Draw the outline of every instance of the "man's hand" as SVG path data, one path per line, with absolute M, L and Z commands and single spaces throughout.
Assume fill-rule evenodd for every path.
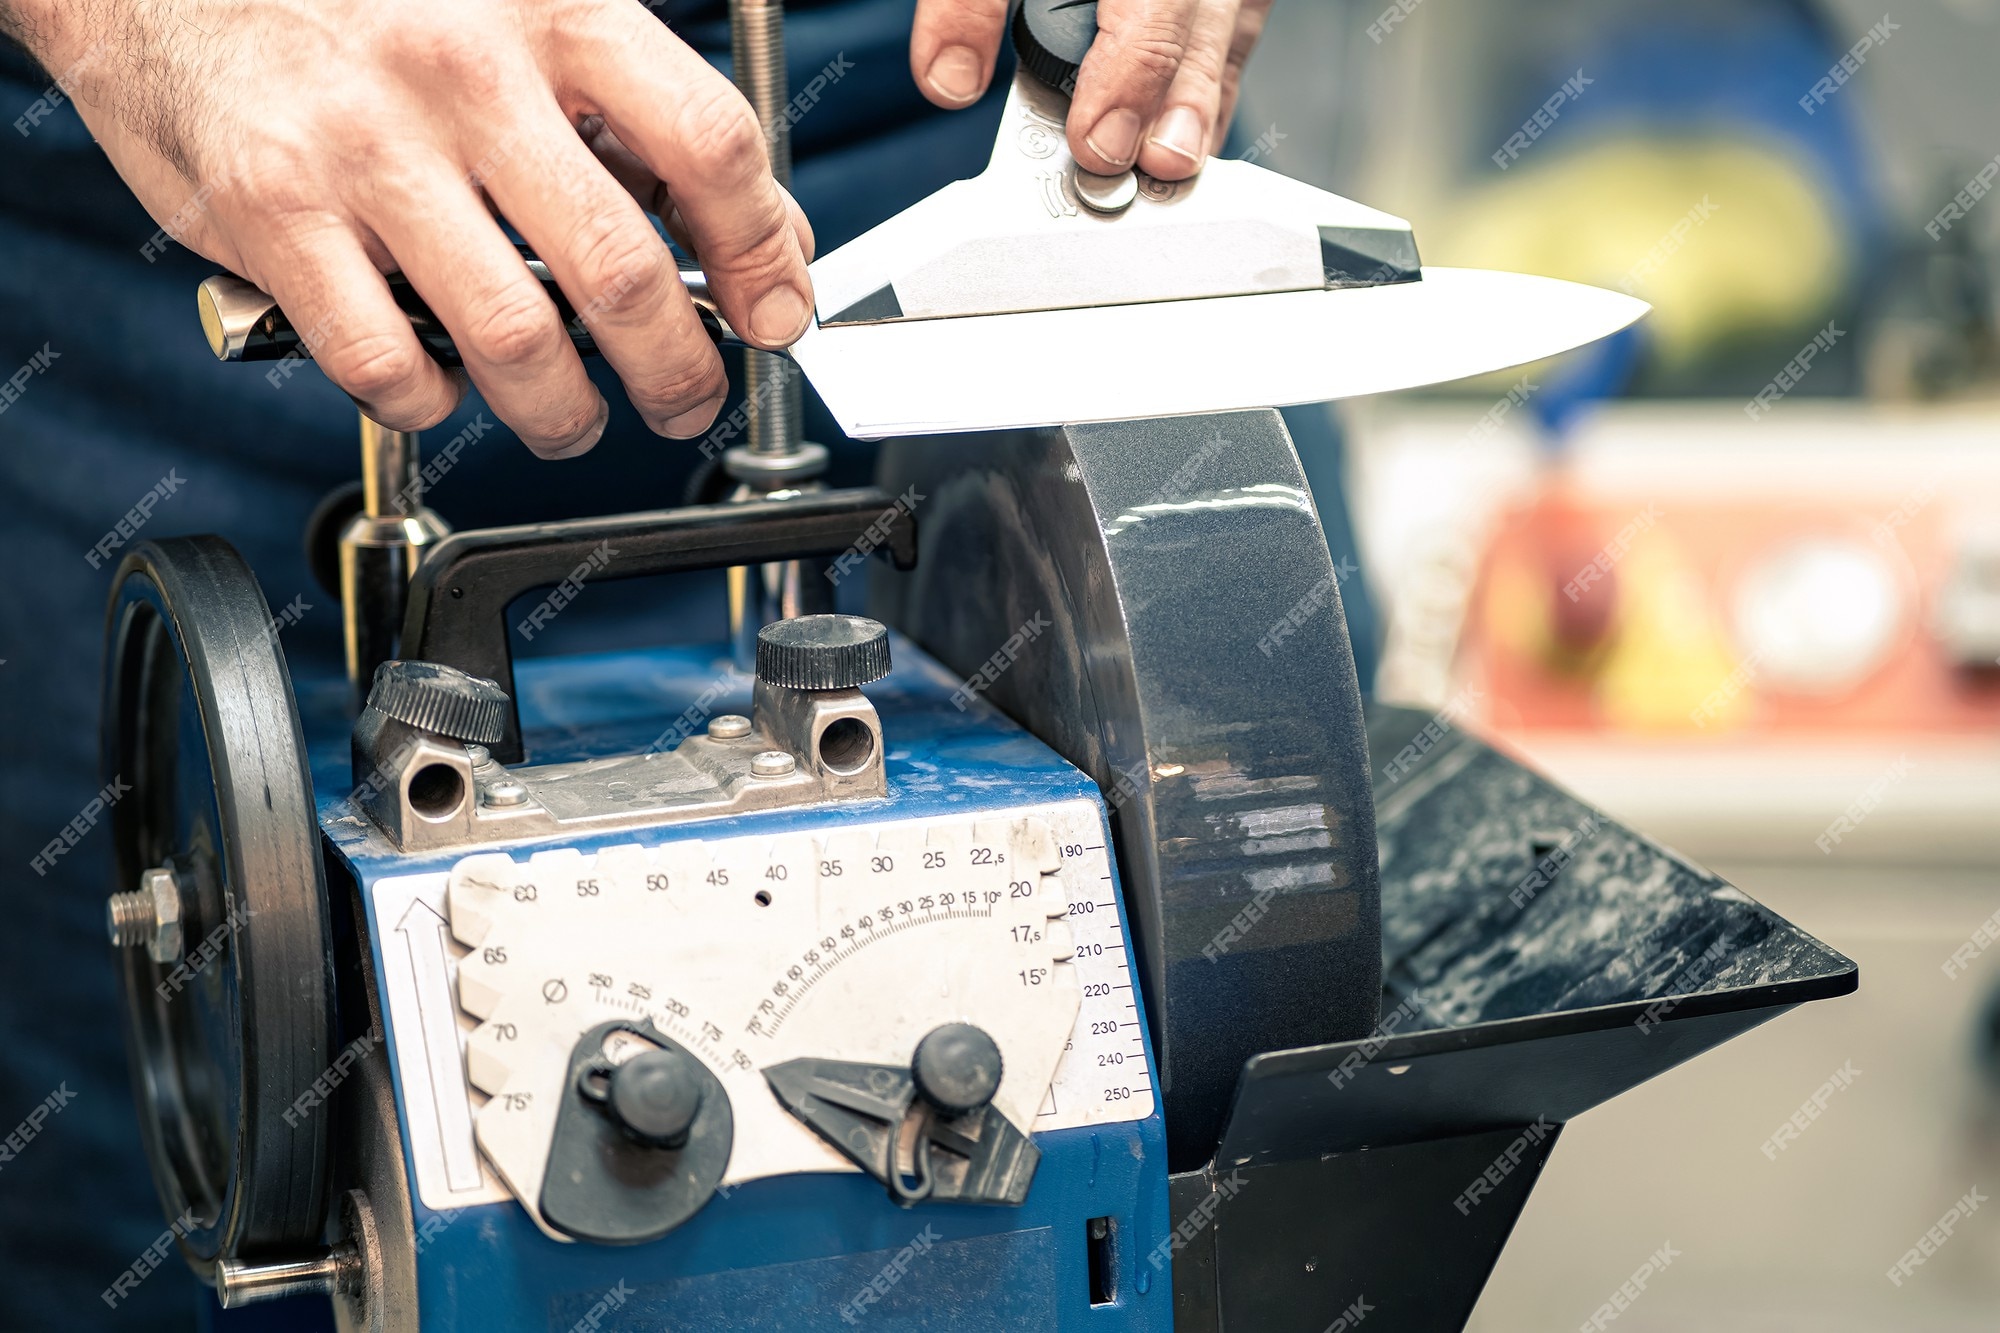
M 801 213 L 772 178 L 760 129 L 739 92 L 634 0 L 161 0 L 134 4 L 5 0 L 33 53 L 71 87 L 84 118 L 128 184 L 171 235 L 274 295 L 329 376 L 381 424 L 402 430 L 433 426 L 453 411 L 464 385 L 426 356 L 381 275 L 400 269 L 448 328 L 488 406 L 541 456 L 584 452 L 601 437 L 609 408 L 588 378 L 557 313 L 495 220 L 503 216 L 545 260 L 653 431 L 684 439 L 706 431 L 724 399 L 727 378 L 646 211 L 665 216 L 676 237 L 696 249 L 730 325 L 758 346 L 775 350 L 795 340 L 809 324 L 811 234 Z
M 1134 166 L 1159 179 L 1176 180 L 1192 176 L 1219 146 L 1233 114 L 1243 65 L 1262 30 L 1271 0 L 1099 0 L 1096 9 L 1099 36 L 1081 67 L 1066 127 L 1072 154 L 1084 169 L 1109 175 Z M 1008 0 L 918 0 L 911 50 L 912 71 L 929 100 L 948 109 L 968 106 L 986 92 L 1008 16 Z

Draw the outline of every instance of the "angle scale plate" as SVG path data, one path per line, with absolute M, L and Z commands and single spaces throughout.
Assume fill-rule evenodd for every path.
M 521 861 L 501 852 L 466 857 L 451 872 L 378 884 L 377 917 L 442 909 L 463 1020 L 457 1025 L 468 1083 L 442 1092 L 438 1105 L 469 1097 L 479 1152 L 518 1200 L 539 1200 L 556 1109 L 573 1046 L 582 1033 L 611 1018 L 646 1019 L 699 1057 L 727 1088 L 737 1128 L 725 1185 L 785 1173 L 855 1169 L 783 1109 L 761 1071 L 799 1057 L 903 1064 L 928 1030 L 949 1020 L 978 1023 L 1001 1045 L 1006 1068 L 995 1105 L 1024 1132 L 1145 1118 L 1154 1104 L 1099 809 L 1078 801 L 956 818 L 877 822 L 808 833 L 544 852 Z M 438 1086 L 415 1005 L 399 1006 L 394 983 L 387 990 L 405 1088 Z M 453 1156 L 414 1145 L 420 1195 L 433 1207 L 472 1201 L 440 1177 Z M 644 1048 L 635 1038 L 613 1060 Z

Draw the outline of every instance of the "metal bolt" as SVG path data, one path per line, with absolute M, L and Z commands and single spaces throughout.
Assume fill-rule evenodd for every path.
M 487 768 L 494 766 L 489 747 L 480 744 L 472 743 L 466 746 L 472 767 L 476 770 Z
M 107 900 L 107 924 L 110 941 L 114 947 L 124 948 L 145 945 L 153 961 L 164 964 L 179 959 L 183 944 L 181 895 L 178 881 L 172 869 L 157 866 L 142 872 L 138 890 L 113 893 Z
M 215 1284 L 221 1306 L 231 1309 L 258 1302 L 304 1295 L 328 1295 L 357 1288 L 360 1275 L 360 1257 L 352 1241 L 342 1241 L 319 1255 L 301 1259 L 262 1262 L 227 1259 L 216 1265 Z
M 135 891 L 113 893 L 108 900 L 107 909 L 110 942 L 115 947 L 129 947 L 146 942 L 152 929 L 153 917 L 152 901 L 149 894 Z
M 795 771 L 797 765 L 794 756 L 785 751 L 763 751 L 754 756 L 751 763 L 752 776 L 771 778 L 787 776 Z
M 504 778 L 481 788 L 481 802 L 488 807 L 512 807 L 526 804 L 529 794 L 520 782 L 511 778 Z
M 707 733 L 713 739 L 728 740 L 741 738 L 749 734 L 752 728 L 750 719 L 741 715 L 727 714 L 715 717 L 708 722 Z

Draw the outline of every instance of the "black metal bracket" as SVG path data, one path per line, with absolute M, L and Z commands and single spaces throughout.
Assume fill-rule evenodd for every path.
M 937 1114 L 920 1098 L 909 1068 L 801 1057 L 763 1070 L 768 1085 L 788 1111 L 867 1174 L 886 1186 L 891 1199 L 904 1208 L 923 1201 L 1019 1206 L 1025 1202 L 1039 1163 L 1040 1149 L 990 1102 L 955 1118 Z M 909 1141 L 918 1184 L 914 1190 L 905 1183 L 897 1161 L 899 1142 Z M 905 1130 L 914 1117 L 914 1137 L 905 1141 Z
M 1796 1006 L 1856 990 L 1856 965 L 1715 877 L 1579 801 L 1506 755 L 1425 711 L 1370 704 L 1367 725 L 1381 853 L 1385 986 L 1377 1029 L 1366 1038 L 1256 1054 L 1243 1064 L 1213 1162 L 1169 1178 L 1173 1216 L 1204 1220 L 1199 1234 L 1174 1233 L 1146 1259 L 1157 1270 L 1171 1260 L 1177 1333 L 1309 1333 L 1365 1323 L 1366 1333 L 1441 1333 L 1464 1328 L 1563 1126 L 1581 1113 Z
M 524 754 L 506 610 L 522 593 L 559 584 L 584 567 L 596 581 L 752 565 L 856 551 L 884 554 L 901 570 L 915 566 L 917 529 L 908 509 L 878 488 L 856 488 L 775 500 L 762 500 L 468 531 L 451 535 L 431 549 L 412 579 L 399 650 L 403 657 L 447 665 L 497 682 L 510 695 L 504 737 L 490 748 L 496 761 L 518 763 Z

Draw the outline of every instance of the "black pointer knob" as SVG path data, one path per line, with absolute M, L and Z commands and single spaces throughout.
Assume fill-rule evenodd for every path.
M 763 627 L 758 634 L 755 664 L 757 677 L 766 683 L 801 690 L 832 690 L 856 688 L 886 676 L 891 671 L 890 648 L 885 626 L 865 617 L 837 614 L 815 614 L 777 621 Z
M 1065 94 L 1072 94 L 1081 64 L 1097 34 L 1096 0 L 1024 0 L 1012 24 L 1013 43 L 1021 64 L 1040 81 Z
M 946 1117 L 955 1117 L 982 1109 L 989 1104 L 996 1093 L 1002 1077 L 1002 1054 L 992 1038 L 974 1025 L 953 1022 L 934 1029 L 919 1042 L 912 1060 L 912 1080 L 923 1099 Z
M 650 1146 L 669 1149 L 684 1146 L 702 1103 L 702 1090 L 694 1069 L 690 1067 L 691 1057 L 679 1051 L 653 1050 L 638 1054 L 613 1069 L 606 1103 L 613 1119 L 631 1137 Z
M 379 664 L 366 705 L 414 728 L 466 743 L 493 745 L 503 738 L 508 696 L 494 681 L 470 675 L 451 667 L 422 661 L 392 660 Z

